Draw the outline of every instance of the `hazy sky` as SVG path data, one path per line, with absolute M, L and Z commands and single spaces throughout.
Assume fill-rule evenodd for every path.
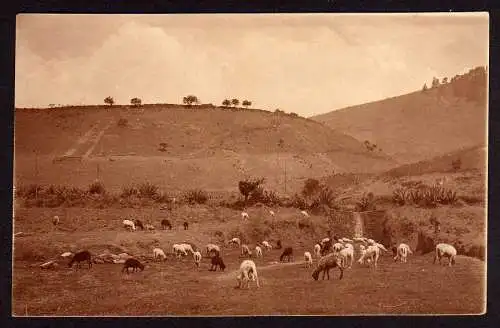
M 108 15 L 26 14 L 17 16 L 16 83 L 15 102 L 18 107 L 47 106 L 51 104 L 102 104 L 105 97 L 112 96 L 118 104 L 128 104 L 131 98 L 138 97 L 145 103 L 181 103 L 183 96 L 195 93 L 203 103 L 220 104 L 224 98 L 250 99 L 256 108 L 273 110 L 277 108 L 307 116 L 414 91 L 434 77 L 453 76 L 475 66 L 488 64 L 488 15 L 484 14 L 385 15 L 338 14 L 236 15 Z

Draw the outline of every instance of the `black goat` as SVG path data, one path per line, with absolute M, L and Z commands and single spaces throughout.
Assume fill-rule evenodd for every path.
M 184 222 L 183 224 L 184 228 L 184 230 L 188 230 L 188 222 Z
M 89 270 L 92 266 L 91 257 L 90 251 L 85 250 L 75 254 L 71 260 L 68 265 L 68 267 L 72 267 L 73 263 L 76 262 L 76 267 L 79 268 L 81 262 L 86 261 L 88 262 L 88 266 Z
M 277 247 L 275 248 L 280 249 L 282 248 L 282 245 L 281 240 L 278 240 L 277 243 Z
M 142 221 L 141 221 L 137 219 L 137 220 L 134 221 L 134 223 L 136 227 L 137 228 L 141 228 L 141 230 L 144 230 L 144 227 Z
M 133 268 L 133 272 L 137 271 L 137 269 L 140 269 L 142 272 L 144 269 L 144 265 L 142 264 L 137 260 L 133 258 L 130 258 L 126 260 L 122 269 L 122 272 L 126 271 L 128 275 L 129 271 L 128 268 Z
M 287 256 L 287 261 L 290 262 L 291 258 L 293 261 L 293 249 L 290 247 L 286 247 L 280 257 L 280 262 L 282 262 L 285 256 L 286 258 Z
M 330 239 L 329 241 L 322 243 L 320 243 L 321 247 L 321 251 L 320 252 L 321 256 L 324 256 L 330 252 L 332 248 L 332 240 Z
M 172 228 L 172 226 L 169 220 L 165 219 L 164 219 L 161 221 L 161 225 L 164 230 L 166 230 L 168 228 L 170 231 Z
M 209 271 L 215 271 L 217 270 L 217 266 L 219 266 L 220 271 L 224 271 L 226 267 L 226 266 L 224 263 L 222 258 L 217 254 L 217 255 L 212 257 L 211 260 L 211 269 L 210 267 Z

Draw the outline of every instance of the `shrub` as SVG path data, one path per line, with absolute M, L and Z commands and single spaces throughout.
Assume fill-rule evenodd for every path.
M 192 204 L 205 204 L 208 200 L 208 194 L 204 191 L 200 189 L 195 189 L 193 190 L 188 191 L 184 194 L 184 198 L 187 203 Z
M 374 210 L 376 209 L 374 196 L 372 192 L 367 193 L 369 194 L 363 194 L 362 198 L 357 202 L 356 206 L 358 211 L 362 212 L 365 211 L 369 211 Z
M 105 192 L 105 188 L 103 183 L 97 180 L 95 181 L 89 185 L 88 189 L 88 193 L 91 194 L 104 194 Z
M 460 170 L 462 163 L 460 157 L 459 159 L 452 161 L 451 166 L 452 164 L 452 168 L 455 172 L 456 171 Z
M 121 193 L 120 196 L 126 198 L 134 195 L 135 196 L 139 195 L 139 191 L 135 186 L 131 185 L 130 186 L 126 186 L 122 187 Z
M 138 188 L 139 193 L 140 197 L 144 198 L 148 198 L 152 199 L 159 194 L 158 193 L 159 187 L 149 182 L 144 182 L 139 185 Z
M 264 178 L 259 178 L 261 179 L 248 179 L 240 181 L 239 181 L 238 185 L 240 193 L 245 197 L 245 204 L 248 200 L 248 198 L 253 191 L 262 184 L 263 184 L 265 180 Z
M 406 201 L 408 198 L 408 192 L 406 189 L 402 188 L 397 188 L 397 189 L 393 191 L 393 194 L 392 201 L 398 205 L 402 206 L 405 205 Z

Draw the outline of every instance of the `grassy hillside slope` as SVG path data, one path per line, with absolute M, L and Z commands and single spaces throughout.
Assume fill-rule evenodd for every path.
M 467 74 L 453 78 L 451 82 L 435 88 L 369 103 L 337 110 L 311 118 L 352 136 L 362 141 L 366 140 L 377 145 L 385 152 L 401 163 L 409 163 L 426 159 L 459 149 L 485 143 L 487 121 L 486 92 L 486 75 L 479 69 L 475 69 Z

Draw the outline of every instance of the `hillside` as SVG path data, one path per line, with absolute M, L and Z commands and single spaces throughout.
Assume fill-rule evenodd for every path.
M 173 105 L 145 105 L 137 109 L 121 106 L 107 107 L 103 106 L 45 109 L 17 109 L 15 116 L 15 133 L 16 179 L 21 183 L 44 183 L 86 185 L 95 178 L 99 178 L 108 186 L 116 188 L 130 182 L 152 181 L 175 188 L 200 187 L 219 189 L 234 188 L 235 182 L 245 176 L 263 176 L 276 187 L 283 184 L 285 165 L 287 172 L 287 182 L 292 186 L 297 180 L 310 175 L 319 176 L 335 172 L 380 172 L 395 166 L 395 162 L 382 152 L 368 152 L 358 140 L 311 120 L 257 110 L 245 110 L 210 107 L 188 107 Z M 72 156 L 78 159 L 73 161 L 53 161 L 63 156 Z M 282 148 L 277 145 L 281 138 L 283 142 Z M 159 149 L 162 142 L 164 150 Z
M 400 163 L 411 163 L 430 158 L 459 149 L 485 143 L 487 116 L 486 106 L 487 78 L 484 68 L 477 68 L 464 75 L 458 75 L 451 79 L 449 83 L 439 85 L 433 88 L 383 100 L 337 110 L 311 118 L 323 123 L 338 131 L 351 135 L 361 141 L 367 140 L 375 144 Z

